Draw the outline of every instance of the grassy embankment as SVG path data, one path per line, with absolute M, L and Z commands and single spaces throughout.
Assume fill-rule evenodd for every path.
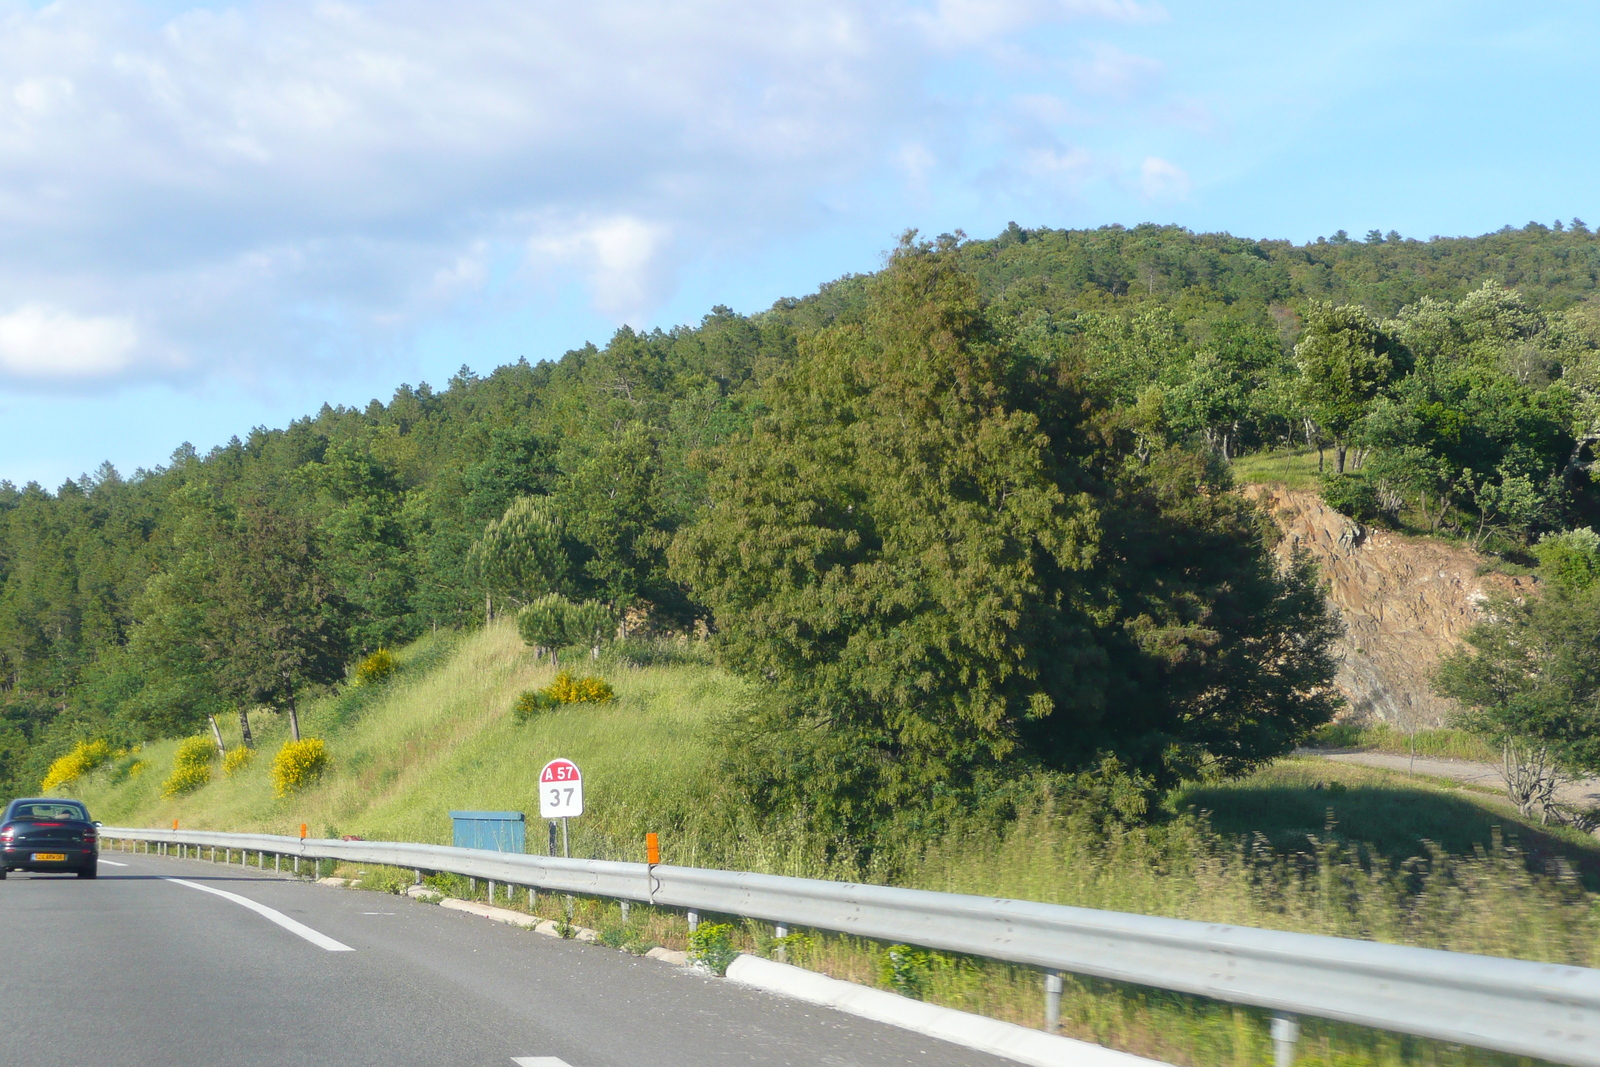
M 1294 490 L 1315 490 L 1319 488 L 1321 472 L 1334 470 L 1334 457 L 1331 450 L 1325 451 L 1320 468 L 1316 450 L 1298 448 L 1254 453 L 1236 458 L 1230 466 L 1236 483 L 1275 483 Z
M 1026 815 L 1006 834 L 937 840 L 906 863 L 906 883 L 927 887 L 1588 964 L 1595 963 L 1594 899 L 1575 873 L 1600 869 L 1600 851 L 1590 839 L 1544 833 L 1503 812 L 1494 796 L 1366 768 L 1290 759 L 1239 782 L 1193 786 L 1172 797 L 1170 821 L 1104 838 L 1075 813 L 1047 806 Z M 518 692 L 549 680 L 552 668 L 535 663 L 507 626 L 461 637 L 428 639 L 400 652 L 400 672 L 391 682 L 319 701 L 305 711 L 305 733 L 327 740 L 334 764 L 324 780 L 296 798 L 274 798 L 267 769 L 284 727 L 272 719 L 258 724 L 261 753 L 248 768 L 174 801 L 159 797 L 176 742 L 147 745 L 144 771 L 118 781 L 105 771 L 73 787 L 107 823 L 292 832 L 304 821 L 318 834 L 353 833 L 370 838 L 448 841 L 450 808 L 532 809 L 537 768 L 554 755 L 574 758 L 584 768 L 591 814 L 574 822 L 574 854 L 636 858 L 644 830 L 660 830 L 669 863 L 717 863 L 797 874 L 828 874 L 803 851 L 736 834 L 697 817 L 715 784 L 714 723 L 746 695 L 742 684 L 702 662 L 636 668 L 613 660 L 602 670 L 619 693 L 615 704 L 571 706 L 517 726 L 508 711 Z M 1185 1065 L 1260 1064 L 1272 1059 L 1263 1014 L 1193 998 L 1087 980 L 1072 983 L 1064 1009 L 1066 1033 Z M 986 961 L 931 955 L 898 985 L 932 1000 L 1035 1026 L 1043 1024 L 1038 974 Z M 1469 1051 L 1307 1019 L 1300 1063 L 1312 1065 L 1511 1062 Z M 882 947 L 855 939 L 798 933 L 787 947 L 790 959 L 839 976 L 883 984 Z M 577 901 L 573 918 L 619 945 L 684 944 L 681 916 L 636 907 L 628 930 L 609 901 Z M 1521 855 L 1495 846 L 1501 831 L 1534 852 L 1551 876 L 1529 874 Z M 362 879 L 371 888 L 400 888 L 402 873 L 371 870 Z M 769 950 L 767 932 L 751 923 L 740 931 L 745 948 Z M 564 899 L 546 894 L 537 909 L 548 918 L 564 914 Z M 452 895 L 468 895 L 465 883 L 441 878 Z M 529 849 L 543 850 L 535 829 Z
M 537 774 L 545 762 L 558 756 L 574 759 L 584 769 L 589 816 L 571 822 L 575 854 L 622 858 L 640 852 L 643 832 L 680 823 L 700 793 L 710 757 L 701 730 L 707 716 L 730 707 L 742 689 L 734 679 L 707 666 L 617 667 L 599 670 L 617 683 L 618 699 L 607 705 L 568 705 L 519 726 L 509 712 L 519 692 L 548 684 L 556 669 L 534 659 L 508 624 L 468 635 L 428 637 L 397 653 L 398 669 L 393 680 L 314 702 L 302 712 L 302 733 L 327 741 L 332 769 L 316 786 L 289 798 L 275 798 L 270 778 L 271 756 L 287 737 L 287 722 L 269 713 L 252 719 L 259 755 L 232 777 L 214 765 L 211 783 L 186 796 L 164 800 L 161 793 L 178 741 L 152 742 L 138 753 L 147 767 L 116 782 L 110 774 L 96 775 L 77 789 L 106 823 L 203 828 L 295 834 L 304 822 L 315 837 L 354 834 L 373 839 L 450 843 L 452 809 L 529 810 L 536 807 Z M 672 863 L 696 863 L 699 857 L 695 842 L 667 835 Z M 240 743 L 238 722 L 221 723 L 229 749 Z M 561 665 L 579 674 L 598 669 L 587 660 L 571 658 Z

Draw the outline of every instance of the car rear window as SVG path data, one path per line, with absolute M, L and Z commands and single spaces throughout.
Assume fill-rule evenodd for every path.
M 63 802 L 29 802 L 15 806 L 11 814 L 12 820 L 71 820 L 88 821 L 87 810 L 80 804 Z

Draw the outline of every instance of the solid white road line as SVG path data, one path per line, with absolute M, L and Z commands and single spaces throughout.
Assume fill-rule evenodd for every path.
M 556 1057 L 513 1057 L 511 1062 L 519 1067 L 570 1067 L 566 1062 Z
M 892 993 L 851 983 L 767 959 L 741 954 L 728 966 L 727 977 L 731 981 L 832 1008 L 1035 1067 L 1170 1067 L 1165 1063 L 1001 1021 L 911 999 Z
M 167 881 L 222 897 L 258 913 L 277 925 L 330 952 L 355 951 L 351 948 L 271 908 L 243 896 L 179 878 L 166 878 Z
M 104 864 L 117 867 L 127 867 L 128 864 L 120 862 L 107 860 L 102 858 L 98 860 L 98 863 Z

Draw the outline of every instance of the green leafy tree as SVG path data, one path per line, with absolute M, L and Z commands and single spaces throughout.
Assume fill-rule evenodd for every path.
M 590 648 L 593 654 L 597 655 L 601 646 L 609 643 L 616 635 L 619 620 L 615 610 L 602 602 L 590 600 L 572 605 L 567 614 L 566 625 L 567 638 L 569 642 L 581 643 Z
M 907 241 L 872 287 L 863 320 L 803 338 L 798 362 L 763 394 L 767 414 L 722 449 L 710 479 L 711 504 L 671 548 L 675 571 L 714 612 L 720 655 L 735 670 L 774 684 L 778 696 L 736 733 L 734 771 L 760 810 L 802 809 L 815 826 L 862 840 L 924 817 L 1004 800 L 1008 782 L 1031 768 L 1077 769 L 1114 750 L 1139 771 L 1168 777 L 1203 762 L 1234 772 L 1283 752 L 1331 713 L 1327 645 L 1333 631 L 1306 563 L 1282 578 L 1262 548 L 1259 521 L 1201 455 L 1166 449 L 1139 461 L 1117 422 L 1100 417 L 1064 368 L 1048 368 L 1002 344 L 949 240 L 936 247 Z
M 306 687 L 341 680 L 350 651 L 350 605 L 339 596 L 324 570 L 311 522 L 256 503 L 234 511 L 217 505 L 200 486 L 185 499 L 190 511 L 181 540 L 186 552 L 161 590 L 160 627 L 173 626 L 168 636 L 151 635 L 152 645 L 159 641 L 162 676 L 187 693 L 201 677 L 211 680 L 219 696 L 243 706 L 266 702 L 287 712 L 293 738 L 299 739 L 298 702 Z
M 517 604 L 526 604 L 539 595 L 568 588 L 572 565 L 564 541 L 564 524 L 550 497 L 518 497 L 502 516 L 490 522 L 471 550 L 470 558 L 483 583 L 489 603 L 485 613 L 492 615 L 492 598 L 497 595 Z
M 1336 306 L 1326 302 L 1313 304 L 1306 312 L 1303 335 L 1294 350 L 1300 376 L 1299 398 L 1307 415 L 1333 438 L 1337 472 L 1343 473 L 1351 435 L 1366 414 L 1370 404 L 1405 367 L 1407 353 L 1382 332 L 1362 308 L 1355 305 Z
M 571 630 L 569 621 L 575 606 L 559 593 L 549 593 L 530 602 L 519 611 L 517 619 L 519 633 L 525 643 L 537 651 L 548 650 L 554 663 L 558 662 L 558 650 L 571 642 Z
M 562 512 L 574 537 L 587 553 L 581 565 L 587 586 L 606 601 L 625 607 L 639 600 L 670 611 L 680 597 L 665 576 L 665 549 L 671 533 L 662 527 L 662 465 L 657 435 L 643 423 L 633 423 L 599 443 L 593 451 L 576 461 L 558 494 Z
M 1507 793 L 1525 814 L 1540 813 L 1547 821 L 1561 812 L 1553 800 L 1554 787 L 1563 773 L 1600 774 L 1600 536 L 1584 528 L 1544 539 L 1536 547 L 1544 591 L 1536 596 L 1497 596 L 1486 605 L 1486 620 L 1466 632 L 1466 646 L 1442 659 L 1435 675 L 1434 688 L 1464 705 L 1459 724 L 1502 749 Z

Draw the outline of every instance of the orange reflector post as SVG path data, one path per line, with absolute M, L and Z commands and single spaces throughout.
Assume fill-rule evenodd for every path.
M 308 834 L 308 825 L 303 823 L 300 826 L 300 838 L 303 840 L 307 838 Z
M 646 835 L 647 864 L 654 865 L 661 863 L 660 859 L 659 838 L 657 833 L 651 832 Z
M 178 830 L 179 826 L 179 820 L 175 818 L 173 821 L 173 827 L 172 827 L 174 831 Z

